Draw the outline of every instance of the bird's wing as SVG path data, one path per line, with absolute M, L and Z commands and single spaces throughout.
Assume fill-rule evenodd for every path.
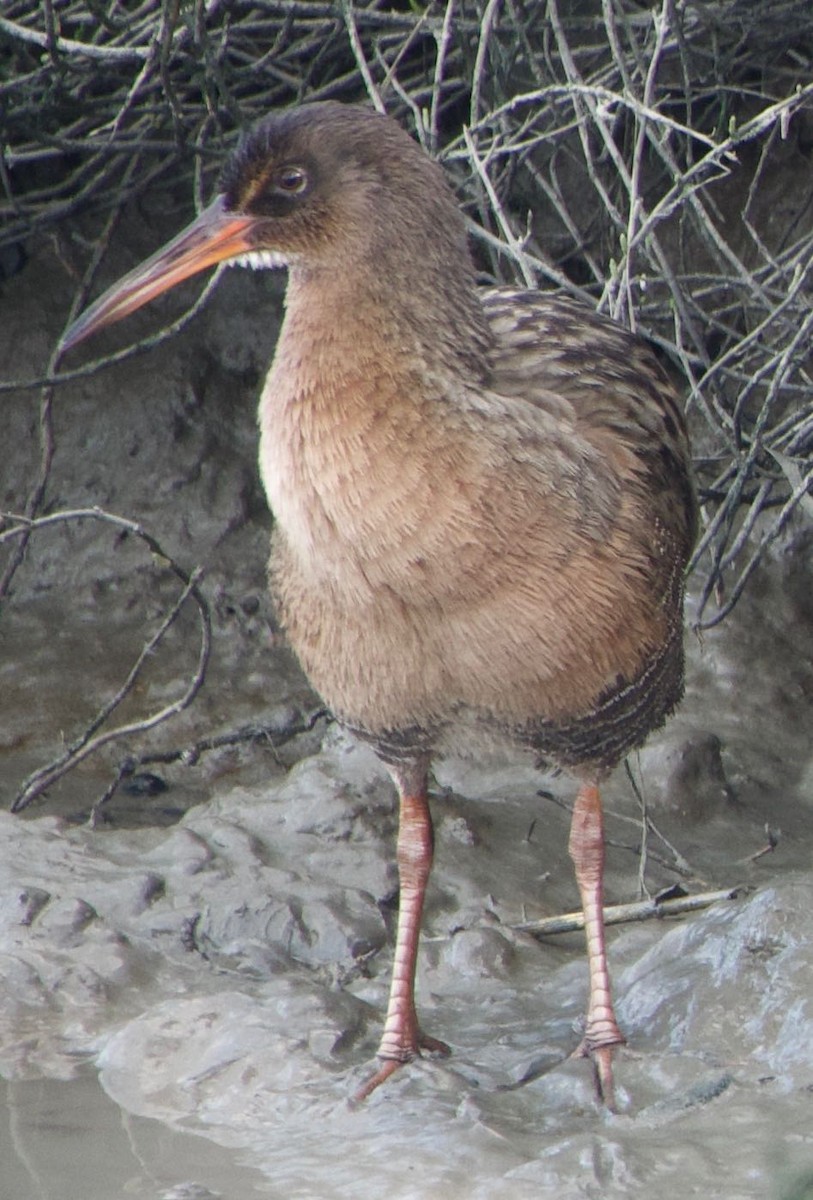
M 691 479 L 690 448 L 679 397 L 668 375 L 649 343 L 571 297 L 513 288 L 484 289 L 482 299 L 494 336 L 491 391 L 525 411 L 534 410 L 539 427 L 549 430 L 561 427 L 568 443 L 585 444 L 598 451 L 610 473 L 617 476 L 620 488 L 639 490 L 659 526 L 663 526 L 679 560 L 686 557 L 695 535 L 696 505 Z

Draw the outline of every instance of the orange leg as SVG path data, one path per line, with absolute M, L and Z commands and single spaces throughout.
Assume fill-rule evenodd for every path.
M 598 1095 L 610 1110 L 615 1110 L 612 1065 L 612 1047 L 625 1043 L 615 1019 L 606 956 L 603 917 L 604 830 L 600 793 L 597 785 L 585 783 L 580 787 L 574 807 L 568 849 L 574 864 L 584 915 L 589 974 L 589 999 L 585 1035 L 575 1055 L 589 1057 L 593 1063 Z
M 392 772 L 399 790 L 400 814 L 397 854 L 399 874 L 399 910 L 391 986 L 386 1019 L 378 1056 L 383 1062 L 381 1067 L 362 1087 L 354 1097 L 355 1102 L 362 1101 L 402 1065 L 419 1055 L 422 1050 L 448 1055 L 450 1051 L 447 1045 L 422 1033 L 418 1023 L 414 997 L 415 976 L 424 898 L 433 858 L 433 826 L 426 793 L 427 789 L 426 767 L 420 770 Z

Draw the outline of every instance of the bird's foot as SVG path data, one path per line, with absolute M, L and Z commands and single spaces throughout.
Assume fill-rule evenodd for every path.
M 361 1087 L 352 1097 L 351 1104 L 355 1106 L 365 1101 L 369 1096 L 374 1091 L 402 1066 L 425 1053 L 445 1057 L 451 1056 L 451 1048 L 444 1042 L 418 1031 L 413 1043 L 405 1046 L 394 1053 L 379 1053 L 380 1067 Z
M 625 1040 L 613 1021 L 613 1027 L 606 1028 L 600 1033 L 586 1035 L 570 1057 L 577 1058 L 588 1058 L 593 1066 L 595 1090 L 598 1101 L 611 1112 L 616 1112 L 613 1071 L 612 1066 L 613 1052 L 617 1046 L 625 1045 Z

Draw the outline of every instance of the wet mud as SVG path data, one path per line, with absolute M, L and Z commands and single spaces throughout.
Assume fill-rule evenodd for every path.
M 623 902 L 677 883 L 693 892 L 738 885 L 738 898 L 688 916 L 613 928 L 608 941 L 619 1017 L 630 1044 L 618 1057 L 619 1115 L 596 1108 L 588 1065 L 572 1059 L 586 997 L 586 970 L 580 934 L 537 940 L 517 925 L 579 906 L 566 849 L 571 781 L 538 773 L 524 758 L 438 763 L 433 801 L 438 838 L 419 976 L 419 1002 L 426 1029 L 454 1047 L 451 1060 L 410 1066 L 356 1111 L 346 1101 L 370 1069 L 380 1030 L 391 960 L 396 816 L 392 786 L 372 755 L 323 718 L 305 728 L 317 704 L 278 634 L 263 585 L 269 523 L 256 473 L 255 396 L 273 345 L 280 281 L 233 271 L 201 318 L 174 343 L 59 389 L 55 403 L 55 457 L 45 505 L 50 513 L 96 505 L 141 523 L 187 571 L 200 564 L 214 630 L 211 671 L 196 703 L 148 737 L 105 746 L 19 816 L 0 812 L 0 1072 L 5 1088 L 1 1137 L 7 1200 L 108 1196 L 394 1198 L 698 1196 L 804 1198 L 813 1186 L 813 752 L 813 593 L 807 535 L 793 529 L 728 621 L 702 638 L 688 632 L 688 696 L 674 720 L 629 764 L 638 792 L 620 769 L 607 789 L 608 902 Z M 82 735 L 178 594 L 173 574 L 137 540 L 97 521 L 61 523 L 34 536 L 0 620 L 0 763 L 4 802 L 11 803 L 22 780 Z M 44 247 L 28 261 L 26 286 L 0 296 L 2 378 L 26 378 L 40 370 L 62 325 L 60 266 Z M 113 720 L 134 720 L 173 700 L 196 663 L 198 629 L 193 612 L 178 620 Z M 38 394 L 27 390 L 4 397 L 7 433 L 17 450 L 2 465 L 3 505 L 18 511 L 37 468 Z M 172 758 L 143 767 L 89 825 L 87 818 L 127 754 Z M 156 244 L 149 214 L 129 228 L 111 278 Z M 266 734 L 179 759 L 174 752 L 254 723 Z M 101 342 L 107 350 L 173 312 L 170 298 Z M 642 798 L 651 822 L 642 850 Z

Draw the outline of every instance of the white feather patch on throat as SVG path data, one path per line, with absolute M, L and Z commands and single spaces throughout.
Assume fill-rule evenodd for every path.
M 253 250 L 235 257 L 229 260 L 230 265 L 249 267 L 256 270 L 286 268 L 289 264 L 289 258 L 280 252 L 273 250 Z

